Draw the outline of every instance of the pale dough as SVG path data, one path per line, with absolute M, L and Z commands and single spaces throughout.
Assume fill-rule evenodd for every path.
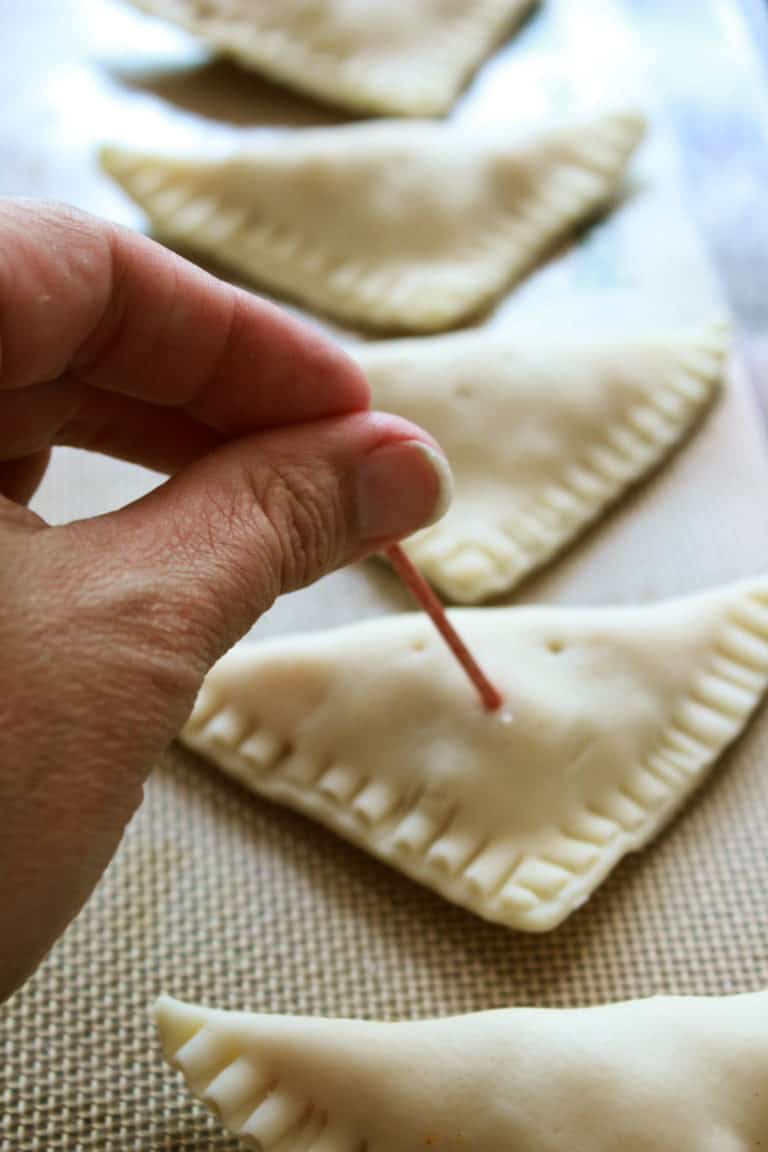
M 446 453 L 454 474 L 454 500 L 446 516 L 405 544 L 414 562 L 447 599 L 470 604 L 507 591 L 564 547 L 631 484 L 644 476 L 671 452 L 712 398 L 722 379 L 728 339 L 724 325 L 708 325 L 629 338 L 565 341 L 543 335 L 528 337 L 493 331 L 351 347 L 372 385 L 374 406 L 412 419 L 434 435 Z
M 768 992 L 728 997 L 659 998 L 568 1010 L 517 1008 L 415 1022 L 389 1023 L 216 1011 L 161 997 L 154 1010 L 165 1058 L 184 1075 L 191 1092 L 215 1111 L 224 1125 L 258 1152 L 441 1152 L 735 1152 L 758 1152 L 768 1142 Z
M 426 122 L 375 122 L 336 128 L 250 133 L 238 150 L 223 158 L 179 158 L 113 146 L 102 151 L 103 167 L 143 209 L 161 238 L 213 258 L 236 273 L 340 318 L 369 326 L 416 331 L 448 328 L 488 305 L 537 261 L 557 239 L 616 198 L 628 160 L 643 133 L 642 119 L 628 115 L 607 115 L 585 123 L 516 138 L 504 129 L 459 128 Z
M 315 96 L 359 111 L 397 115 L 437 115 L 448 111 L 471 75 L 501 39 L 515 27 L 538 0 L 342 0 L 131 0 L 140 10 L 174 21 L 217 50 L 266 75 Z
M 586 901 L 621 857 L 651 840 L 707 773 L 727 745 L 740 733 L 768 683 L 768 577 L 648 607 L 465 609 L 450 616 L 505 700 L 508 714 L 488 714 L 424 613 L 399 615 L 318 633 L 240 646 L 223 658 L 207 677 L 181 739 L 248 788 L 304 812 L 465 908 L 511 927 L 533 931 L 551 930 Z

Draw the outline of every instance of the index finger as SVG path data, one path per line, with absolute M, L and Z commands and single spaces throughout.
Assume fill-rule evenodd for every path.
M 0 390 L 59 379 L 123 394 L 149 404 L 173 407 L 228 436 L 276 425 L 320 419 L 366 408 L 370 401 L 369 387 L 357 366 L 332 341 L 262 299 L 222 282 L 150 240 L 86 214 L 56 205 L 0 200 Z

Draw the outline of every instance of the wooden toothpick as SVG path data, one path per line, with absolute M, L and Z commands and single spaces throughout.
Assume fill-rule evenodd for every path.
M 400 546 L 396 545 L 387 549 L 387 556 L 399 576 L 429 616 L 477 691 L 486 710 L 492 712 L 499 710 L 504 702 L 502 695 L 486 676 L 469 650 L 450 622 L 441 602 L 429 584 L 409 559 Z

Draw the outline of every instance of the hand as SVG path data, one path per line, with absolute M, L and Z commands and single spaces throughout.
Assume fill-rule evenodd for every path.
M 19 985 L 81 906 L 108 862 L 142 796 L 143 780 L 183 724 L 206 670 L 279 596 L 415 530 L 433 517 L 444 496 L 445 465 L 426 433 L 398 418 L 370 413 L 368 386 L 355 365 L 323 337 L 255 297 L 221 283 L 149 241 L 65 208 L 0 201 L 0 937 L 0 1000 Z M 91 449 L 172 473 L 172 478 L 135 504 L 93 519 L 50 528 L 26 507 L 56 443 Z

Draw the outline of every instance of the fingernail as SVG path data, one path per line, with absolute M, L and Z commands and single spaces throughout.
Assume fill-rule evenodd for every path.
M 358 473 L 358 508 L 359 526 L 363 539 L 369 541 L 383 541 L 399 539 L 433 523 L 444 515 L 450 505 L 453 487 L 452 474 L 446 458 L 432 447 L 420 441 L 409 440 L 377 449 L 366 458 Z

